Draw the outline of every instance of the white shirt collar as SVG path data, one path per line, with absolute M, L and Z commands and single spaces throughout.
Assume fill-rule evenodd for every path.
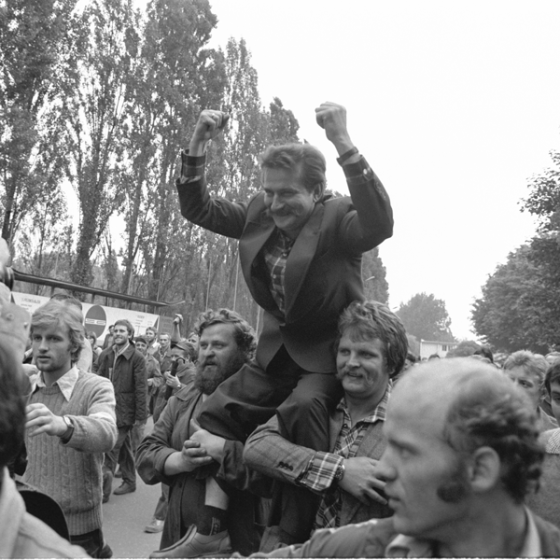
M 65 399 L 69 402 L 78 379 L 79 373 L 77 366 L 74 366 L 54 383 L 59 385 L 58 386 Z M 43 376 L 43 373 L 42 373 L 36 377 L 34 390 L 37 388 L 45 388 L 46 386 Z
M 434 556 L 434 547 L 431 541 L 420 539 L 399 534 L 390 542 L 385 551 L 386 558 L 429 558 Z M 527 521 L 527 529 L 524 544 L 518 557 L 523 558 L 537 558 L 542 557 L 542 549 L 539 534 L 533 516 L 528 508 L 524 508 Z

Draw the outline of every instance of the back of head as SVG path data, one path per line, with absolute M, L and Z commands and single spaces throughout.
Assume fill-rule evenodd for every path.
M 394 376 L 400 372 L 404 366 L 408 350 L 408 342 L 404 326 L 398 316 L 391 311 L 386 305 L 376 301 L 353 301 L 341 314 L 338 324 L 338 335 L 335 345 L 335 349 L 344 333 L 349 333 L 351 338 L 359 340 L 368 340 L 379 339 L 385 344 L 385 357 L 390 377 Z
M 191 361 L 195 361 L 197 354 L 197 348 L 190 342 L 186 338 L 182 338 L 177 342 L 171 344 L 172 348 L 178 348 L 183 351 L 183 356 Z
M 67 330 L 73 349 L 71 356 L 71 362 L 76 362 L 84 345 L 84 334 L 85 336 L 81 311 L 76 307 L 55 299 L 51 299 L 45 304 L 37 309 L 33 314 L 31 321 L 31 334 L 33 334 L 33 330 L 39 328 L 46 328 L 61 327 Z
M 76 298 L 67 294 L 59 292 L 60 293 L 53 294 L 50 299 L 52 301 L 56 301 L 77 307 L 81 311 L 83 311 L 83 307 L 81 302 Z
M 0 339 L 0 479 L 2 468 L 9 464 L 17 454 L 23 442 L 25 421 L 25 403 L 22 391 L 24 374 L 15 348 L 4 339 Z
M 206 328 L 218 324 L 229 324 L 233 325 L 235 333 L 235 338 L 238 348 L 243 354 L 247 362 L 252 359 L 256 346 L 256 337 L 254 331 L 247 321 L 246 321 L 237 313 L 226 308 L 221 308 L 217 310 L 210 309 L 200 314 L 195 325 L 195 331 L 199 338 Z
M 450 446 L 459 453 L 469 454 L 481 447 L 491 447 L 499 457 L 501 465 L 500 481 L 504 490 L 518 503 L 522 502 L 527 492 L 538 486 L 543 453 L 538 441 L 539 433 L 536 426 L 536 417 L 522 391 L 496 368 L 484 362 L 470 358 L 452 358 L 426 362 L 406 372 L 394 391 L 412 391 L 418 400 L 433 399 L 433 406 L 444 407 L 443 436 Z
M 326 186 L 326 161 L 322 153 L 312 145 L 304 143 L 292 143 L 290 144 L 272 146 L 268 147 L 261 156 L 261 166 L 264 172 L 268 169 L 281 169 L 291 172 L 306 189 L 311 193 L 318 184 L 322 185 L 322 191 Z

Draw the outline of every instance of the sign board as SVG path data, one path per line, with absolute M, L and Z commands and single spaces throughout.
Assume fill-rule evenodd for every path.
M 85 326 L 86 331 L 93 331 L 101 342 L 108 332 L 108 327 L 120 319 L 126 319 L 133 325 L 136 335 L 144 334 L 148 327 L 152 327 L 158 330 L 158 325 L 161 319 L 168 319 L 155 314 L 146 313 L 139 311 L 129 310 L 82 302 L 82 308 Z M 12 292 L 12 298 L 14 303 L 22 307 L 31 314 L 39 307 L 49 301 L 48 297 L 16 292 Z M 169 318 L 170 323 L 173 320 Z

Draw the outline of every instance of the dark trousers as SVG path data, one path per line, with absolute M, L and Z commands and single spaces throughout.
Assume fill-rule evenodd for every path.
M 123 426 L 118 428 L 118 436 L 117 441 L 113 449 L 108 453 L 106 453 L 104 467 L 110 471 L 114 475 L 116 470 L 117 462 L 121 468 L 123 482 L 127 483 L 135 487 L 136 485 L 136 476 L 134 456 L 132 448 L 131 434 L 132 426 Z
M 258 363 L 245 364 L 238 372 L 222 383 L 203 405 L 198 421 L 203 428 L 226 439 L 244 441 L 257 426 L 264 423 L 276 412 L 283 437 L 299 445 L 321 451 L 329 451 L 329 413 L 341 398 L 342 392 L 340 384 L 333 373 L 315 373 L 306 371 L 297 365 L 282 346 L 265 371 Z M 274 500 L 273 511 L 280 511 L 280 527 L 295 539 L 308 538 L 320 498 L 306 490 L 290 485 L 283 485 L 281 497 Z
M 112 552 L 109 546 L 105 545 L 103 534 L 101 529 L 96 529 L 96 530 L 80 535 L 71 535 L 69 539 L 71 544 L 81 546 L 91 558 L 112 558 Z
M 158 500 L 154 513 L 154 519 L 165 521 L 167 515 L 168 505 L 169 487 L 166 483 L 161 483 L 161 494 Z

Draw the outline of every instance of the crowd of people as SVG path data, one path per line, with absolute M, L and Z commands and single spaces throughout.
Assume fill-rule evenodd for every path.
M 124 319 L 115 322 L 100 348 L 94 335 L 85 332 L 79 300 L 59 293 L 29 317 L 0 292 L 0 557 L 112 557 L 112 550 L 103 533 L 102 502 L 137 491 L 137 475 L 147 484 L 161 484 L 161 493 L 145 532 L 161 532 L 160 549 L 146 552 L 152 559 L 238 556 L 277 557 L 560 557 L 560 359 L 556 352 L 545 357 L 520 349 L 498 365 L 487 348 L 467 358 L 418 360 L 410 351 L 402 321 L 383 303 L 364 300 L 360 256 L 393 235 L 392 207 L 383 185 L 349 136 L 344 107 L 326 102 L 316 109 L 316 120 L 336 150 L 351 196 L 334 198 L 326 192 L 325 157 L 308 143 L 269 147 L 262 156 L 262 189 L 248 202 L 237 202 L 208 193 L 204 172 L 207 146 L 228 124 L 229 114 L 203 110 L 183 159 L 177 186 L 182 213 L 189 222 L 239 240 L 241 269 L 250 292 L 264 313 L 260 333 L 232 309 L 208 309 L 198 317 L 193 332 L 184 337 L 182 317 L 176 316 L 171 334 L 149 328 L 140 334 Z M 146 433 L 148 416 L 153 417 L 153 429 Z M 113 491 L 114 477 L 123 479 Z

